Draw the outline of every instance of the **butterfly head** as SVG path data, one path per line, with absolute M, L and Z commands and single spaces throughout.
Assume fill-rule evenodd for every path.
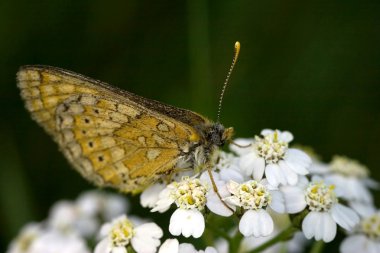
M 210 143 L 217 146 L 222 146 L 232 138 L 233 133 L 233 129 L 232 127 L 226 128 L 221 124 L 219 123 L 215 123 L 210 127 L 208 132 L 207 133 L 206 138 L 209 142 Z

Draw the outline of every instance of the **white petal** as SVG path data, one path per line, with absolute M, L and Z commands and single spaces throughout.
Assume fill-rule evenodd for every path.
M 276 164 L 268 164 L 265 169 L 265 174 L 268 181 L 271 185 L 276 187 L 280 184 L 284 184 L 285 185 L 287 181 L 286 180 L 285 176 L 282 171 L 280 167 Z
M 292 170 L 298 174 L 303 175 L 305 175 L 309 173 L 308 169 L 307 169 L 311 164 L 311 160 L 309 156 L 305 153 L 302 151 L 297 149 L 289 148 L 286 154 L 284 159 L 287 164 Z
M 264 158 L 260 157 L 256 158 L 258 159 L 255 159 L 252 165 L 253 169 L 253 178 L 258 181 L 262 179 L 264 173 L 265 167 L 265 162 Z
M 266 210 L 261 209 L 259 210 L 253 211 L 255 210 L 249 210 L 244 213 L 239 223 L 239 230 L 245 237 L 252 236 L 258 237 L 263 236 L 267 236 L 272 233 L 273 229 L 274 226 L 273 221 L 269 214 L 265 211 Z
M 213 247 L 206 247 L 205 251 L 203 252 L 206 253 L 218 253 L 218 251 Z
M 247 176 L 251 176 L 253 172 L 253 169 L 254 163 L 257 158 L 257 157 L 253 151 L 242 156 L 241 157 L 239 161 L 239 166 L 243 174 Z
M 179 253 L 179 243 L 177 239 L 167 239 L 161 246 L 158 252 L 159 253 Z
M 99 242 L 96 246 L 94 250 L 94 253 L 105 253 L 109 252 L 110 248 L 109 247 L 110 242 L 109 242 L 108 238 L 109 237 L 105 238 Z
M 205 226 L 204 218 L 202 214 L 197 210 L 191 210 L 177 209 L 172 215 L 170 219 L 170 223 L 169 228 L 170 233 L 177 236 L 181 234 L 185 237 L 193 236 L 195 238 L 199 238 L 203 234 Z
M 232 180 L 239 183 L 244 183 L 242 182 L 246 181 L 245 177 L 246 176 L 241 173 L 240 168 L 236 169 L 224 169 L 220 170 L 220 179 L 226 182 Z
M 331 214 L 336 223 L 338 223 L 340 226 L 349 231 L 353 229 L 352 228 L 358 224 L 360 220 L 358 215 L 350 208 L 337 203 L 331 209 Z
M 170 185 L 163 190 L 159 193 L 159 198 L 157 202 L 155 203 L 155 207 L 150 211 L 153 212 L 157 212 L 157 211 L 161 213 L 166 212 L 174 202 L 174 199 L 170 197 L 171 191 Z
M 252 144 L 253 140 L 254 139 L 242 138 L 237 138 L 239 139 L 235 139 L 232 141 L 234 142 L 229 145 L 229 149 L 238 155 L 243 155 L 249 152 L 251 152 L 251 146 L 249 146 L 248 145 Z M 243 147 L 237 147 L 239 146 L 232 144 L 235 143 Z M 248 147 L 246 147 L 244 146 L 248 146 Z
M 161 244 L 159 238 L 161 238 L 163 234 L 162 230 L 154 223 L 146 223 L 135 228 L 135 234 L 131 240 L 131 244 L 134 249 L 137 253 L 152 253 L 156 252 L 157 247 Z
M 232 215 L 234 213 L 229 209 L 225 206 L 225 205 L 220 199 L 218 195 L 211 189 L 208 193 L 207 196 L 207 200 L 206 205 L 209 210 L 221 216 L 227 217 Z M 235 209 L 235 207 L 229 205 L 230 208 Z M 218 190 L 220 189 L 219 187 Z
M 179 246 L 179 253 L 197 253 L 197 251 L 193 245 L 189 243 L 181 243 Z
M 147 207 L 152 208 L 154 207 L 159 198 L 159 194 L 165 187 L 165 185 L 160 183 L 156 183 L 144 190 L 140 196 L 140 202 L 143 207 Z
M 284 213 L 286 212 L 285 201 L 283 194 L 279 191 L 270 191 L 270 193 L 272 197 L 272 199 L 270 203 L 270 207 L 275 211 L 279 213 Z
M 283 195 L 285 204 L 286 212 L 291 214 L 298 213 L 305 209 L 307 205 L 305 198 L 304 190 L 296 186 L 284 186 L 280 188 Z
M 163 232 L 161 228 L 154 223 L 146 223 L 135 228 L 134 231 L 135 233 L 131 241 L 131 244 L 134 249 L 137 253 L 152 253 L 156 252 L 157 247 L 161 244 L 159 239 L 163 236 Z
M 274 130 L 270 129 L 263 129 L 260 134 L 263 136 L 270 135 L 268 134 L 273 134 L 274 132 Z
M 311 239 L 311 238 L 315 237 L 315 240 L 322 240 L 326 242 L 330 242 L 335 238 L 336 232 L 336 224 L 332 218 L 329 213 L 323 212 L 310 212 L 304 219 L 302 223 L 302 229 L 307 239 Z
M 319 222 L 320 218 L 319 213 L 317 212 L 309 212 L 305 217 L 302 223 L 302 230 L 306 238 L 309 239 L 313 238 L 315 235 L 315 231 L 316 223 Z
M 279 164 L 280 167 L 284 174 L 286 178 L 287 184 L 292 185 L 296 185 L 298 181 L 298 177 L 297 173 L 294 172 L 284 161 L 280 161 Z
M 335 222 L 331 216 L 331 215 L 327 213 L 323 213 L 323 218 L 321 223 L 320 224 L 319 232 L 321 232 L 321 239 L 325 242 L 329 242 L 333 240 L 335 238 L 336 234 L 337 227 Z M 316 232 L 316 240 L 318 234 Z
M 372 252 L 368 250 L 369 243 L 367 242 L 371 241 L 365 236 L 360 234 L 361 235 L 353 235 L 348 237 L 344 239 L 340 246 L 340 252 L 343 253 L 355 253 L 362 252 L 368 253 Z M 374 253 L 380 252 L 378 251 L 371 251 Z
M 287 131 L 284 131 L 280 133 L 279 138 L 281 141 L 288 142 L 288 143 L 292 141 L 294 137 L 293 137 L 292 133 L 291 133 Z
M 367 217 L 375 213 L 376 209 L 374 205 L 360 202 L 356 201 L 351 201 L 350 200 L 349 205 L 359 216 L 363 217 Z

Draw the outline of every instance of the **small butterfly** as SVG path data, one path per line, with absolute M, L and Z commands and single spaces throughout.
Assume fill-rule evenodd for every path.
M 99 186 L 109 186 L 118 189 L 123 192 L 139 192 L 166 175 L 170 175 L 184 164 L 195 169 L 209 163 L 215 150 L 231 138 L 232 134 L 232 128 L 225 128 L 221 123 L 214 123 L 197 113 L 165 104 L 157 101 L 145 98 L 111 86 L 103 82 L 66 70 L 48 66 L 33 65 L 21 67 L 17 74 L 17 83 L 28 110 L 32 116 L 58 144 L 65 156 L 77 171 L 90 181 Z M 235 57 L 229 75 L 237 58 L 236 50 Z M 234 47 L 238 51 L 238 41 Z

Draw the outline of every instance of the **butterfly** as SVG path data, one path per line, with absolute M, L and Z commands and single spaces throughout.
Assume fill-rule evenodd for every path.
M 32 117 L 54 140 L 70 163 L 84 178 L 98 186 L 107 186 L 115 188 L 123 192 L 139 192 L 166 175 L 170 175 L 184 164 L 194 169 L 208 164 L 215 150 L 231 138 L 233 132 L 232 128 L 225 128 L 222 124 L 213 122 L 197 113 L 138 96 L 130 92 L 122 90 L 100 81 L 66 70 L 49 66 L 35 65 L 21 66 L 17 74 L 17 83 L 26 107 Z

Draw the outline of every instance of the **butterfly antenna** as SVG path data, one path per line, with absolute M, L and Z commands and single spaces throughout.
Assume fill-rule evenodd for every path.
M 223 86 L 220 97 L 219 101 L 217 117 L 217 122 L 220 122 L 220 115 L 222 107 L 222 103 L 225 91 L 227 87 L 229 80 L 230 77 L 236 63 L 239 55 L 240 49 L 240 42 L 236 41 L 234 47 L 234 56 L 229 70 Z

